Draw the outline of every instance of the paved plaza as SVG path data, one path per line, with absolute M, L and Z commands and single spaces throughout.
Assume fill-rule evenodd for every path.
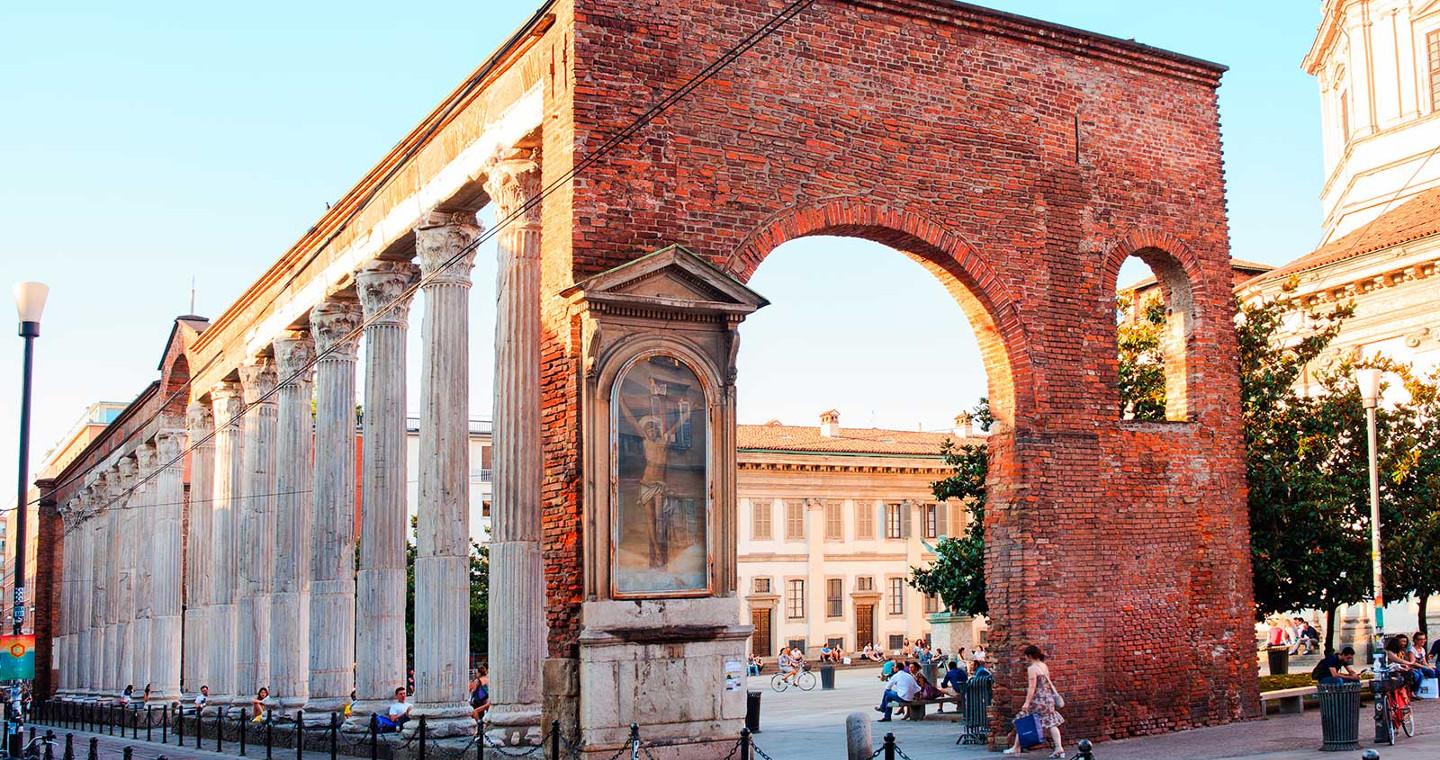
M 873 669 L 837 671 L 836 690 L 804 692 L 792 689 L 780 694 L 769 688 L 769 675 L 750 678 L 749 688 L 763 691 L 761 729 L 754 742 L 775 760 L 845 758 L 844 716 L 857 711 L 878 718 L 873 709 L 883 689 Z M 1204 728 L 1160 736 L 1100 743 L 1095 747 L 1096 760 L 1154 760 L 1161 758 L 1212 760 L 1223 758 L 1262 758 L 1269 760 L 1360 757 L 1360 753 L 1320 753 L 1320 713 L 1312 709 L 1301 715 L 1283 716 L 1213 728 Z M 894 721 L 872 724 L 877 746 L 887 731 L 895 733 L 899 747 L 913 760 L 990 756 L 986 747 L 955 745 L 960 725 L 949 718 L 932 717 L 923 722 Z M 1432 759 L 1440 756 L 1440 704 L 1425 701 L 1416 705 L 1419 735 L 1394 747 L 1380 747 L 1381 758 Z M 1368 748 L 1371 732 L 1365 721 L 1369 714 L 1362 715 L 1361 745 Z M 1076 736 L 1066 736 L 1067 749 L 1073 755 Z M 1046 753 L 1034 750 L 1026 756 L 1043 757 Z

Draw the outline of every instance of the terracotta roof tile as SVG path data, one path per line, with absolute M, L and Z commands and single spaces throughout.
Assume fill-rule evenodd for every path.
M 1440 186 L 1422 192 L 1408 201 L 1376 218 L 1370 223 L 1289 263 L 1245 282 L 1246 287 L 1288 277 L 1297 273 L 1344 261 L 1372 252 L 1440 233 Z
M 763 425 L 737 425 L 737 450 L 775 450 L 826 453 L 853 453 L 914 456 L 919 455 L 939 456 L 942 442 L 957 437 L 950 433 L 890 430 L 871 428 L 842 428 L 836 437 L 821 436 L 818 426 L 790 426 L 771 422 Z M 974 442 L 984 442 L 982 437 L 968 439 Z

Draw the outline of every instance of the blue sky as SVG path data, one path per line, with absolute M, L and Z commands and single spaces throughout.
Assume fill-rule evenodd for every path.
M 92 400 L 128 400 L 152 380 L 173 317 L 189 310 L 193 276 L 199 314 L 216 315 L 539 4 L 433 0 L 421 6 L 397 3 L 7 3 L 0 7 L 0 251 L 8 281 L 37 278 L 53 287 L 37 355 L 33 465 Z M 823 408 L 840 408 L 844 424 L 938 428 L 983 393 L 984 378 L 967 324 L 941 286 L 908 259 L 863 241 L 816 239 L 792 242 L 765 261 L 751 284 L 775 303 L 746 324 L 742 354 L 741 420 L 810 423 Z M 1233 255 L 1276 264 L 1307 251 L 1319 237 L 1320 148 L 1316 85 L 1298 68 L 1319 19 L 1319 1 L 1160 3 L 1133 0 L 997 0 L 983 4 L 1227 63 L 1221 96 Z M 489 414 L 494 278 L 493 249 L 480 252 L 472 301 L 472 411 Z M 0 489 L 13 493 L 20 340 L 0 355 Z

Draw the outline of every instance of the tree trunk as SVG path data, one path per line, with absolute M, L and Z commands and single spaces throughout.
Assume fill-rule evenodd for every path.
M 1418 627 L 1420 632 L 1426 634 L 1428 640 L 1429 634 L 1427 622 L 1428 611 L 1427 613 L 1429 594 L 1420 594 L 1418 601 Z
M 1338 607 L 1330 607 L 1326 612 L 1325 638 L 1323 651 L 1326 656 L 1330 655 L 1335 651 L 1334 644 L 1334 639 L 1337 613 Z

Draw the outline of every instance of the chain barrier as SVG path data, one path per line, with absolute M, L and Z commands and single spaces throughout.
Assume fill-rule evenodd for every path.
M 750 748 L 755 757 L 761 760 L 775 760 L 772 756 L 767 753 L 752 741 Z
M 537 752 L 543 752 L 545 745 L 543 741 L 538 745 L 532 745 L 523 749 L 508 746 L 495 741 L 481 731 L 477 731 L 477 737 L 483 741 L 485 747 L 493 750 L 501 756 L 519 758 L 532 756 Z

